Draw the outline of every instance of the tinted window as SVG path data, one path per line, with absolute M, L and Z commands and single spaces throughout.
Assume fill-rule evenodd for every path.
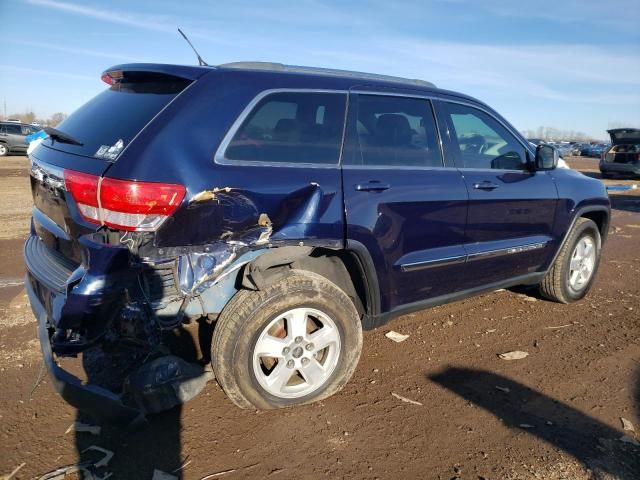
M 346 100 L 346 95 L 333 93 L 289 92 L 271 94 L 262 99 L 247 117 L 230 142 L 225 152 L 226 159 L 247 161 L 334 164 L 338 163 L 343 131 Z
M 147 73 L 127 72 L 128 80 L 116 84 L 101 93 L 82 106 L 55 128 L 69 135 L 84 145 L 80 146 L 64 143 L 47 141 L 47 145 L 57 149 L 84 156 L 99 158 L 98 151 L 103 146 L 112 146 L 121 139 L 123 148 L 174 98 L 191 82 L 167 75 Z
M 350 119 L 350 139 L 354 146 L 353 151 L 345 159 L 345 164 L 379 166 L 434 167 L 442 167 L 441 153 L 438 146 L 435 122 L 429 100 L 402 97 L 373 95 L 357 95 L 357 114 Z
M 7 134 L 12 134 L 23 135 L 21 125 L 17 124 L 6 124 L 4 129 Z
M 516 138 L 492 117 L 477 109 L 458 104 L 446 103 L 450 122 L 449 128 L 457 166 L 461 168 L 506 169 L 524 169 L 526 165 L 526 156 L 525 149 Z

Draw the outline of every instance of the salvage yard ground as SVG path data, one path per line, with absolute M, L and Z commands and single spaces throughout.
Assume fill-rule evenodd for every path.
M 114 452 L 113 459 L 99 473 L 113 472 L 114 479 L 151 479 L 155 468 L 187 479 L 218 478 L 335 479 L 339 478 L 500 479 L 640 479 L 640 385 L 640 190 L 612 194 L 613 218 L 596 285 L 585 300 L 569 306 L 544 301 L 528 290 L 502 291 L 403 316 L 383 328 L 365 333 L 363 354 L 354 377 L 342 392 L 320 403 L 281 411 L 248 411 L 235 408 L 213 381 L 199 397 L 178 409 L 158 416 L 136 432 L 123 432 L 104 424 L 100 434 L 66 432 L 77 414 L 56 395 L 47 377 L 36 387 L 41 364 L 34 322 L 24 295 L 21 246 L 27 234 L 31 203 L 26 159 L 22 157 L 0 158 L 0 325 L 0 478 L 24 463 L 14 478 L 33 478 L 79 460 L 79 452 L 94 444 Z M 596 159 L 568 159 L 571 166 L 599 179 Z M 526 351 L 526 358 L 502 360 L 499 353 Z M 392 329 L 410 337 L 398 343 L 384 336 Z M 608 179 L 607 184 L 635 183 Z

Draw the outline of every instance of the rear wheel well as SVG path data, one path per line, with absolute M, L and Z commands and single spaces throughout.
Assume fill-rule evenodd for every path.
M 361 317 L 370 312 L 370 303 L 366 278 L 357 257 L 351 252 L 344 250 L 335 250 L 327 248 L 291 247 L 282 247 L 270 250 L 245 266 L 241 275 L 240 282 L 243 287 L 251 289 L 260 290 L 287 275 L 291 269 L 309 271 L 321 275 L 336 285 L 347 294 L 354 304 L 358 313 Z

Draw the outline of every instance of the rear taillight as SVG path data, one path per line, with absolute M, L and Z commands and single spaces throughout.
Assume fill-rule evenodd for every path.
M 82 217 L 89 222 L 100 224 L 98 197 L 98 185 L 100 177 L 70 170 L 64 170 L 64 177 L 66 189 L 70 192 L 76 203 Z
M 105 178 L 99 184 L 100 211 L 105 225 L 126 230 L 153 231 L 169 216 L 173 214 L 185 196 L 185 189 L 182 185 L 172 184 L 128 181 Z
M 150 182 L 143 182 L 105 178 L 65 169 L 64 175 L 66 187 L 73 197 L 83 218 L 88 222 L 128 231 L 154 231 L 161 225 L 164 220 L 175 212 L 185 196 L 185 188 L 181 185 Z

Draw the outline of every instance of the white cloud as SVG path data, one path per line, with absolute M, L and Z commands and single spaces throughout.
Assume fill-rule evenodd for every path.
M 124 12 L 93 7 L 55 0 L 29 0 L 29 3 L 43 7 L 77 15 L 114 23 L 145 29 L 163 32 L 175 32 L 175 26 L 160 20 L 156 17 L 138 15 L 134 16 Z
M 81 55 L 115 60 L 120 61 L 136 61 L 138 58 L 117 53 L 111 53 L 100 50 L 96 50 L 58 45 L 50 43 L 15 40 L 9 39 L 8 42 L 21 45 L 66 53 L 73 55 Z
M 130 12 L 112 10 L 56 0 L 28 0 L 30 4 L 37 5 L 37 6 L 97 20 L 140 29 L 162 33 L 169 33 L 177 38 L 178 34 L 177 29 L 180 24 L 180 20 L 167 16 L 153 16 L 136 13 L 135 15 Z M 237 40 L 232 38 L 227 40 L 223 38 L 218 34 L 190 28 L 186 32 L 190 38 L 200 38 L 219 45 L 226 46 L 236 46 Z
M 587 1 L 583 0 L 539 0 L 535 2 L 525 2 L 509 0 L 484 0 L 480 2 L 474 2 L 473 7 L 495 16 L 531 19 L 531 28 L 536 29 L 536 20 L 556 23 L 560 29 L 562 25 L 583 26 L 586 30 L 591 28 L 617 30 L 637 34 L 640 20 L 640 3 L 636 0 L 607 0 L 606 2 L 598 0 Z M 450 3 L 463 4 L 465 0 L 437 0 L 442 3 Z
M 51 77 L 66 78 L 72 80 L 87 80 L 96 81 L 97 77 L 85 75 L 80 75 L 69 73 L 37 69 L 12 65 L 6 65 L 0 64 L 0 69 L 4 72 L 14 72 L 18 74 L 30 74 Z
M 302 63 L 314 62 L 337 68 L 359 69 L 432 81 L 441 88 L 464 91 L 477 95 L 492 91 L 492 96 L 528 96 L 563 102 L 638 103 L 637 91 L 640 84 L 640 57 L 634 54 L 635 49 L 631 47 L 612 50 L 599 47 L 582 45 L 486 45 L 471 43 L 442 42 L 411 38 L 397 38 L 388 36 L 370 40 L 364 49 L 351 48 L 345 53 L 337 45 L 328 45 L 324 48 L 291 48 L 287 53 L 289 62 Z M 567 61 L 570 57 L 580 61 Z

